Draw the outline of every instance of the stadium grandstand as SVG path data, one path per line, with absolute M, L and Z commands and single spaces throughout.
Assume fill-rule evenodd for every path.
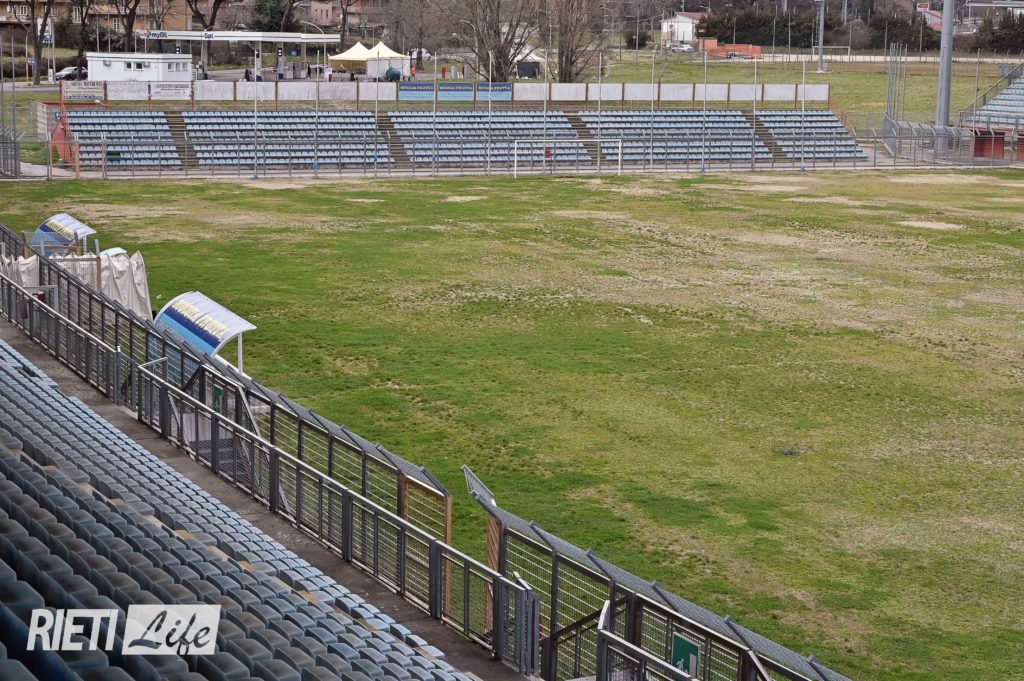
M 70 109 L 55 138 L 60 157 L 77 171 L 203 173 L 256 171 L 426 172 L 434 169 L 457 172 L 550 170 L 568 172 L 614 167 L 623 169 L 745 167 L 793 167 L 867 164 L 869 156 L 835 114 L 829 110 L 645 109 L 620 108 L 603 110 L 395 111 L 375 113 L 359 111 L 189 111 L 179 112 Z
M 46 375 L 48 366 L 62 364 L 122 409 L 115 411 L 152 429 L 200 464 L 414 607 L 467 639 L 475 657 L 502 662 L 503 678 L 599 679 L 844 681 L 846 677 L 571 544 L 499 508 L 490 490 L 466 468 L 470 494 L 488 510 L 488 560 L 486 565 L 450 547 L 450 517 L 438 523 L 422 494 L 438 494 L 449 517 L 450 501 L 432 475 L 268 389 L 216 359 L 197 358 L 194 350 L 103 295 L 3 227 L 4 249 L 37 257 L 39 285 L 23 288 L 0 274 L 0 313 L 8 322 L 0 336 L 36 343 L 52 355 L 35 364 L 0 340 L 0 658 L 0 679 L 121 680 L 126 679 L 342 681 L 468 681 L 469 676 L 446 661 L 446 653 L 358 594 L 303 558 L 142 446 Z M 43 612 L 89 609 L 125 621 L 135 606 L 220 607 L 217 634 L 208 655 L 177 648 L 161 656 L 127 654 L 127 630 L 96 619 L 53 650 L 28 650 L 28 641 Z

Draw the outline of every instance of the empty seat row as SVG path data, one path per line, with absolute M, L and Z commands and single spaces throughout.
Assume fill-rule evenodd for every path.
M 66 396 L 23 358 L 0 342 L 0 644 L 16 650 L 18 666 L 8 676 L 0 663 L 0 679 L 32 678 L 124 681 L 128 679 L 252 679 L 299 681 L 342 679 L 346 681 L 468 681 L 425 641 L 288 550 L 115 429 L 77 399 Z M 24 650 L 25 623 L 35 607 L 93 607 L 125 611 L 130 604 L 204 603 L 220 605 L 222 615 L 215 656 L 126 657 L 113 652 L 84 655 L 35 655 Z

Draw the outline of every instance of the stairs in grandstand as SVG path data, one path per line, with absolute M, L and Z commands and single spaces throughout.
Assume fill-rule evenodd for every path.
M 165 117 L 171 133 L 171 137 L 177 149 L 179 157 L 184 168 L 199 168 L 199 163 L 194 150 L 190 149 L 185 136 L 185 123 L 181 112 L 173 111 L 165 111 Z
M 570 113 L 566 110 L 565 115 L 581 140 L 587 140 L 589 141 L 594 139 L 583 120 L 580 117 L 578 111 Z
M 413 167 L 413 163 L 406 150 L 396 129 L 387 112 L 381 112 L 376 115 L 376 124 L 381 134 L 387 139 L 391 155 L 395 162 L 395 170 L 411 170 Z
M 753 112 L 745 112 L 744 116 L 753 128 L 756 135 L 771 152 L 773 162 L 787 162 L 789 158 L 784 150 L 776 141 L 770 130 L 755 116 Z

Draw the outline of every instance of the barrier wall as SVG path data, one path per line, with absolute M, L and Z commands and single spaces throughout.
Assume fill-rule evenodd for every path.
M 727 84 L 672 83 L 522 83 L 493 83 L 493 101 L 542 102 L 546 99 L 555 102 L 640 101 L 679 102 L 746 102 L 827 103 L 830 96 L 829 84 L 806 84 L 743 83 Z M 206 80 L 186 83 L 109 82 L 96 84 L 95 92 L 105 91 L 107 101 L 252 101 L 254 96 L 260 101 L 313 101 L 317 95 L 317 83 L 308 81 L 279 81 L 259 82 Z M 427 83 L 321 82 L 318 96 L 325 101 L 393 102 L 401 100 L 487 102 L 488 83 L 442 82 L 432 91 Z M 410 85 L 417 86 L 416 97 L 409 97 Z

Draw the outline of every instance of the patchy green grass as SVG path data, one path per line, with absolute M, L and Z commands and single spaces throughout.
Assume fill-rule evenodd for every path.
M 463 493 L 459 465 L 470 464 L 495 491 L 501 504 L 576 543 L 805 653 L 857 679 L 1019 679 L 1024 646 L 1024 523 L 1021 519 L 1021 452 L 1024 447 L 1022 333 L 1024 321 L 1024 173 L 979 174 L 859 172 L 658 178 L 363 180 L 340 183 L 102 182 L 5 184 L 3 217 L 15 229 L 31 228 L 46 214 L 64 209 L 97 227 L 104 245 L 142 249 L 148 263 L 154 300 L 199 288 L 259 325 L 248 341 L 246 368 L 261 380 L 433 471 L 455 493 L 456 543 L 482 556 L 483 514 Z

